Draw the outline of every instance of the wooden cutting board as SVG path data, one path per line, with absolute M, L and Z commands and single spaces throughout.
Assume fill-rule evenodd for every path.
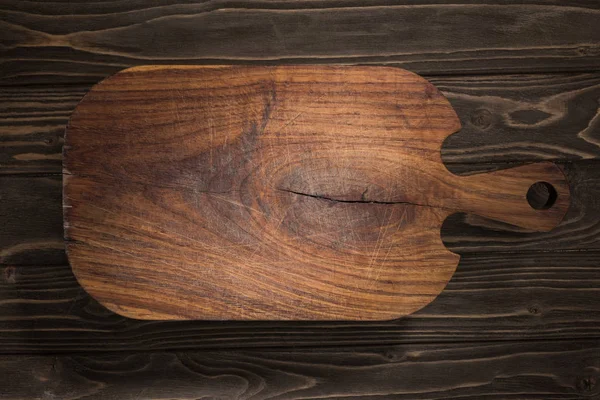
M 87 291 L 108 308 L 124 316 L 141 319 L 262 320 L 385 320 L 407 315 L 430 303 L 444 288 L 457 267 L 459 256 L 447 250 L 440 239 L 440 228 L 446 216 L 455 212 L 468 212 L 536 231 L 549 231 L 561 221 L 569 205 L 569 189 L 561 169 L 548 162 L 478 175 L 455 176 L 441 162 L 440 149 L 446 137 L 460 129 L 459 120 L 448 102 L 432 84 L 412 73 L 397 68 L 322 66 L 149 66 L 126 69 L 95 86 L 77 107 L 68 125 L 64 154 L 64 213 L 68 255 L 76 277 Z M 541 181 L 550 193 L 544 209 L 533 209 L 525 198 L 530 186 Z

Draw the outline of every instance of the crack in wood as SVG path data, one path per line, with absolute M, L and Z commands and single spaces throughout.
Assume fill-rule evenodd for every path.
M 356 204 L 358 203 L 367 204 L 397 205 L 403 204 L 406 205 L 411 205 L 417 207 L 424 207 L 429 208 L 447 210 L 449 211 L 460 212 L 457 210 L 446 207 L 440 206 L 433 206 L 428 204 L 424 204 L 406 201 L 389 201 L 367 200 L 363 198 L 360 200 L 354 200 L 338 199 L 331 197 L 321 195 L 309 194 L 288 189 L 282 188 L 277 188 L 277 190 L 302 196 L 333 202 Z
M 431 207 L 432 206 L 418 204 L 405 201 L 383 201 L 360 199 L 362 200 L 352 200 L 338 199 L 331 197 L 320 195 L 311 194 L 305 193 L 283 188 L 276 188 L 280 191 L 313 198 L 318 199 L 334 202 L 347 203 L 354 203 L 377 204 L 386 204 L 390 205 L 399 204 L 406 204 L 410 205 L 419 206 Z

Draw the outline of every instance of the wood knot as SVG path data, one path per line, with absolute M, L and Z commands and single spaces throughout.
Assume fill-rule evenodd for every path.
M 594 56 L 598 54 L 600 52 L 598 48 L 593 46 L 582 46 L 578 48 L 577 49 L 577 53 L 582 56 Z
M 59 138 L 58 137 L 53 135 L 49 137 L 44 140 L 44 143 L 49 146 L 53 146 L 59 142 Z
M 478 109 L 473 112 L 470 117 L 470 120 L 473 125 L 478 127 L 481 129 L 487 129 L 492 123 L 493 118 L 492 114 L 489 110 L 485 109 Z
M 396 362 L 402 358 L 402 355 L 397 353 L 399 352 L 393 349 L 391 349 L 386 351 L 383 354 L 384 357 L 391 362 Z
M 598 379 L 597 376 L 586 376 L 581 378 L 580 378 L 577 383 L 577 387 L 580 392 L 589 393 L 593 392 L 597 387 L 598 383 Z
M 532 306 L 528 308 L 528 312 L 534 315 L 538 315 L 541 314 L 541 309 L 537 306 Z
M 16 268 L 12 266 L 9 266 L 4 269 L 4 278 L 5 282 L 12 284 L 16 283 Z

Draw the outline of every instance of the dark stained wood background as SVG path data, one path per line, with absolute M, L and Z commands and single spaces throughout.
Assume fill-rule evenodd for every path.
M 554 0 L 488 2 L 435 0 L 414 2 L 391 0 L 210 1 L 198 2 L 189 0 L 37 1 L 4 0 L 0 4 L 0 354 L 0 398 L 126 399 L 131 398 L 325 398 L 600 399 L 600 4 L 595 0 L 560 1 Z M 549 233 L 534 233 L 474 216 L 453 215 L 444 224 L 442 236 L 447 247 L 463 255 L 456 273 L 445 291 L 430 305 L 410 317 L 383 323 L 298 323 L 156 322 L 128 320 L 110 312 L 91 299 L 74 280 L 63 250 L 61 204 L 61 150 L 64 127 L 76 104 L 93 83 L 132 64 L 203 64 L 230 63 L 275 64 L 338 63 L 400 66 L 426 76 L 447 96 L 460 117 L 464 129 L 446 141 L 442 157 L 453 172 L 467 174 L 548 159 L 563 165 L 571 184 L 572 206 L 561 226 Z

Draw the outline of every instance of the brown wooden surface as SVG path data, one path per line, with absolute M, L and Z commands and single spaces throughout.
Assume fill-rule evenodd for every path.
M 3 64 L 0 80 L 3 84 L 59 83 L 95 83 L 107 76 L 129 66 L 152 64 L 221 64 L 376 63 L 400 66 L 421 74 L 468 74 L 597 71 L 600 55 L 598 40 L 600 33 L 598 3 L 592 0 L 571 1 L 567 4 L 554 0 L 491 2 L 480 4 L 475 1 L 450 2 L 445 0 L 411 1 L 374 0 L 312 0 L 195 2 L 166 0 L 155 2 L 121 0 L 107 4 L 81 0 L 55 6 L 51 3 L 10 1 L 3 2 L 2 46 Z
M 522 163 L 548 160 L 561 162 L 585 159 L 596 159 L 600 157 L 600 139 L 597 127 L 597 99 L 600 95 L 600 72 L 583 74 L 534 74 L 520 75 L 458 76 L 454 77 L 426 76 L 448 99 L 460 118 L 461 131 L 449 137 L 442 148 L 443 161 L 450 171 L 461 174 L 484 170 L 487 164 Z M 63 135 L 68 118 L 91 85 L 76 85 L 42 85 L 3 87 L 0 93 L 2 104 L 7 106 L 2 112 L 0 143 L 3 150 L 0 154 L 0 174 L 35 173 L 61 173 Z
M 1 71 L 0 94 L 0 265 L 0 353 L 22 355 L 0 357 L 0 398 L 80 397 L 104 386 L 91 398 L 190 398 L 235 395 L 175 367 L 164 381 L 166 360 L 156 350 L 180 349 L 177 358 L 194 357 L 193 349 L 232 349 L 229 358 L 212 353 L 226 375 L 246 368 L 231 361 L 242 353 L 239 348 L 255 348 L 261 356 L 265 347 L 312 349 L 312 355 L 332 359 L 325 346 L 335 347 L 351 366 L 362 345 L 374 346 L 374 352 L 402 342 L 408 350 L 426 343 L 431 350 L 447 348 L 449 341 L 465 348 L 449 361 L 448 353 L 438 352 L 416 381 L 413 367 L 371 371 L 363 367 L 352 382 L 363 386 L 354 397 L 407 398 L 486 398 L 593 399 L 598 397 L 597 339 L 600 335 L 599 275 L 600 183 L 598 112 L 598 2 L 594 0 L 563 1 L 551 0 L 488 2 L 411 1 L 201 2 L 179 0 L 90 2 L 86 0 L 61 2 L 7 0 L 0 4 Z M 453 215 L 443 225 L 442 238 L 446 247 L 462 255 L 458 269 L 444 292 L 433 303 L 409 317 L 384 323 L 326 323 L 146 322 L 123 318 L 95 303 L 75 281 L 62 249 L 60 189 L 62 132 L 75 105 L 94 83 L 128 66 L 143 64 L 215 63 L 221 60 L 234 63 L 285 64 L 342 62 L 399 65 L 424 75 L 447 96 L 462 122 L 462 130 L 443 145 L 443 159 L 450 170 L 464 175 L 546 160 L 562 163 L 567 173 L 573 197 L 571 209 L 557 230 L 538 234 L 476 216 Z M 131 353 L 95 368 L 84 362 L 69 365 L 61 359 L 108 357 L 105 351 L 150 351 L 137 356 L 147 360 L 148 375 L 125 374 L 120 359 L 131 360 Z M 247 20 L 247 8 L 268 7 L 268 16 L 283 12 L 301 22 L 284 27 L 305 41 L 299 48 L 282 46 L 290 36 L 277 37 L 266 19 Z M 318 363 L 305 362 L 303 376 L 321 377 L 316 384 L 325 398 L 349 397 L 343 370 L 329 379 L 318 374 Z M 124 50 L 117 41 L 105 40 L 103 46 L 76 47 L 67 40 L 87 31 L 97 38 L 108 37 L 116 31 L 145 46 Z M 200 35 L 205 14 L 226 14 L 233 23 Z M 313 14 L 331 21 L 354 13 L 360 17 L 330 27 L 330 34 L 315 30 Z M 474 346 L 501 345 L 505 351 L 490 350 L 472 370 Z M 255 398 L 271 397 L 280 380 L 266 378 Z M 249 57 L 235 60 L 242 37 L 257 50 Z M 144 28 L 144 22 L 157 20 L 163 42 L 145 40 L 156 32 Z M 490 10 L 487 35 L 479 35 L 482 9 Z M 276 376 L 272 370 L 285 368 L 282 362 L 270 370 L 249 368 L 253 375 Z M 39 363 L 58 373 L 36 378 Z M 47 34 L 74 34 L 37 42 L 33 37 Z M 396 391 L 380 390 L 379 373 Z M 363 58 L 355 49 L 367 42 L 369 54 Z M 437 382 L 448 383 L 447 390 L 430 391 Z M 206 42 L 214 43 L 207 49 L 219 59 L 206 59 Z M 403 17 L 417 9 L 422 18 L 410 19 Z M 426 34 L 412 36 L 416 24 Z M 382 14 L 394 9 L 396 13 L 384 21 Z M 159 57 L 166 46 L 171 60 Z M 547 350 L 548 339 L 557 339 L 551 351 Z M 328 40 L 334 35 L 344 35 L 343 41 Z M 574 342 L 584 358 L 571 351 Z M 136 56 L 153 50 L 157 56 Z M 140 388 L 154 382 L 150 392 Z M 286 58 L 292 51 L 302 58 Z
M 149 322 L 126 319 L 107 310 L 92 299 L 76 282 L 62 249 L 61 183 L 60 177 L 2 177 L 0 188 L 0 209 L 16 215 L 1 232 L 1 249 L 12 248 L 11 255 L 2 259 L 3 269 L 1 294 L 0 346 L 8 353 L 53 353 L 167 349 L 271 347 L 410 343 L 526 339 L 597 338 L 600 323 L 598 285 L 599 246 L 598 203 L 600 188 L 600 170 L 594 160 L 569 164 L 565 169 L 572 188 L 572 207 L 562 224 L 552 232 L 542 233 L 525 232 L 508 225 L 479 218 L 456 215 L 447 219 L 442 231 L 442 240 L 449 249 L 462 255 L 457 271 L 442 294 L 430 305 L 409 317 L 383 323 L 289 323 L 281 322 L 242 324 L 234 322 Z M 51 247 L 37 241 L 35 233 L 46 231 L 48 241 L 57 244 Z M 57 201 L 47 201 L 56 196 Z
M 474 344 L 389 346 L 307 350 L 216 352 L 168 352 L 79 356 L 38 356 L 6 357 L 0 367 L 0 377 L 10 384 L 3 388 L 2 398 L 116 399 L 196 399 L 201 398 L 224 399 L 445 399 L 540 399 L 598 399 L 600 388 L 597 382 L 600 365 L 600 342 L 591 340 L 566 342 L 559 341 Z
M 64 200 L 65 232 L 70 264 L 83 287 L 108 308 L 127 317 L 142 319 L 259 320 L 388 320 L 409 314 L 428 304 L 442 291 L 457 267 L 459 257 L 442 246 L 439 231 L 445 218 L 453 212 L 471 212 L 533 230 L 549 231 L 561 221 L 569 206 L 569 188 L 559 167 L 546 163 L 469 176 L 452 175 L 442 163 L 440 149 L 446 137 L 460 129 L 458 118 L 446 99 L 426 79 L 397 68 L 332 66 L 232 67 L 147 66 L 125 70 L 97 84 L 77 107 L 68 124 L 64 156 Z M 525 196 L 535 182 L 545 182 L 557 197 L 546 207 L 534 209 Z
M 385 345 L 427 343 L 450 343 L 524 340 L 533 341 L 554 339 L 597 338 L 600 321 L 600 294 L 597 266 L 600 261 L 600 253 L 590 251 L 556 253 L 522 252 L 508 255 L 504 253 L 463 256 L 455 274 L 443 292 L 431 304 L 411 315 L 391 322 L 232 322 L 190 321 L 152 322 L 128 319 L 111 312 L 96 302 L 80 287 L 68 265 L 50 266 L 12 266 L 4 268 L 1 276 L 0 345 L 7 354 L 80 354 L 105 352 L 206 349 L 306 348 L 329 346 Z

